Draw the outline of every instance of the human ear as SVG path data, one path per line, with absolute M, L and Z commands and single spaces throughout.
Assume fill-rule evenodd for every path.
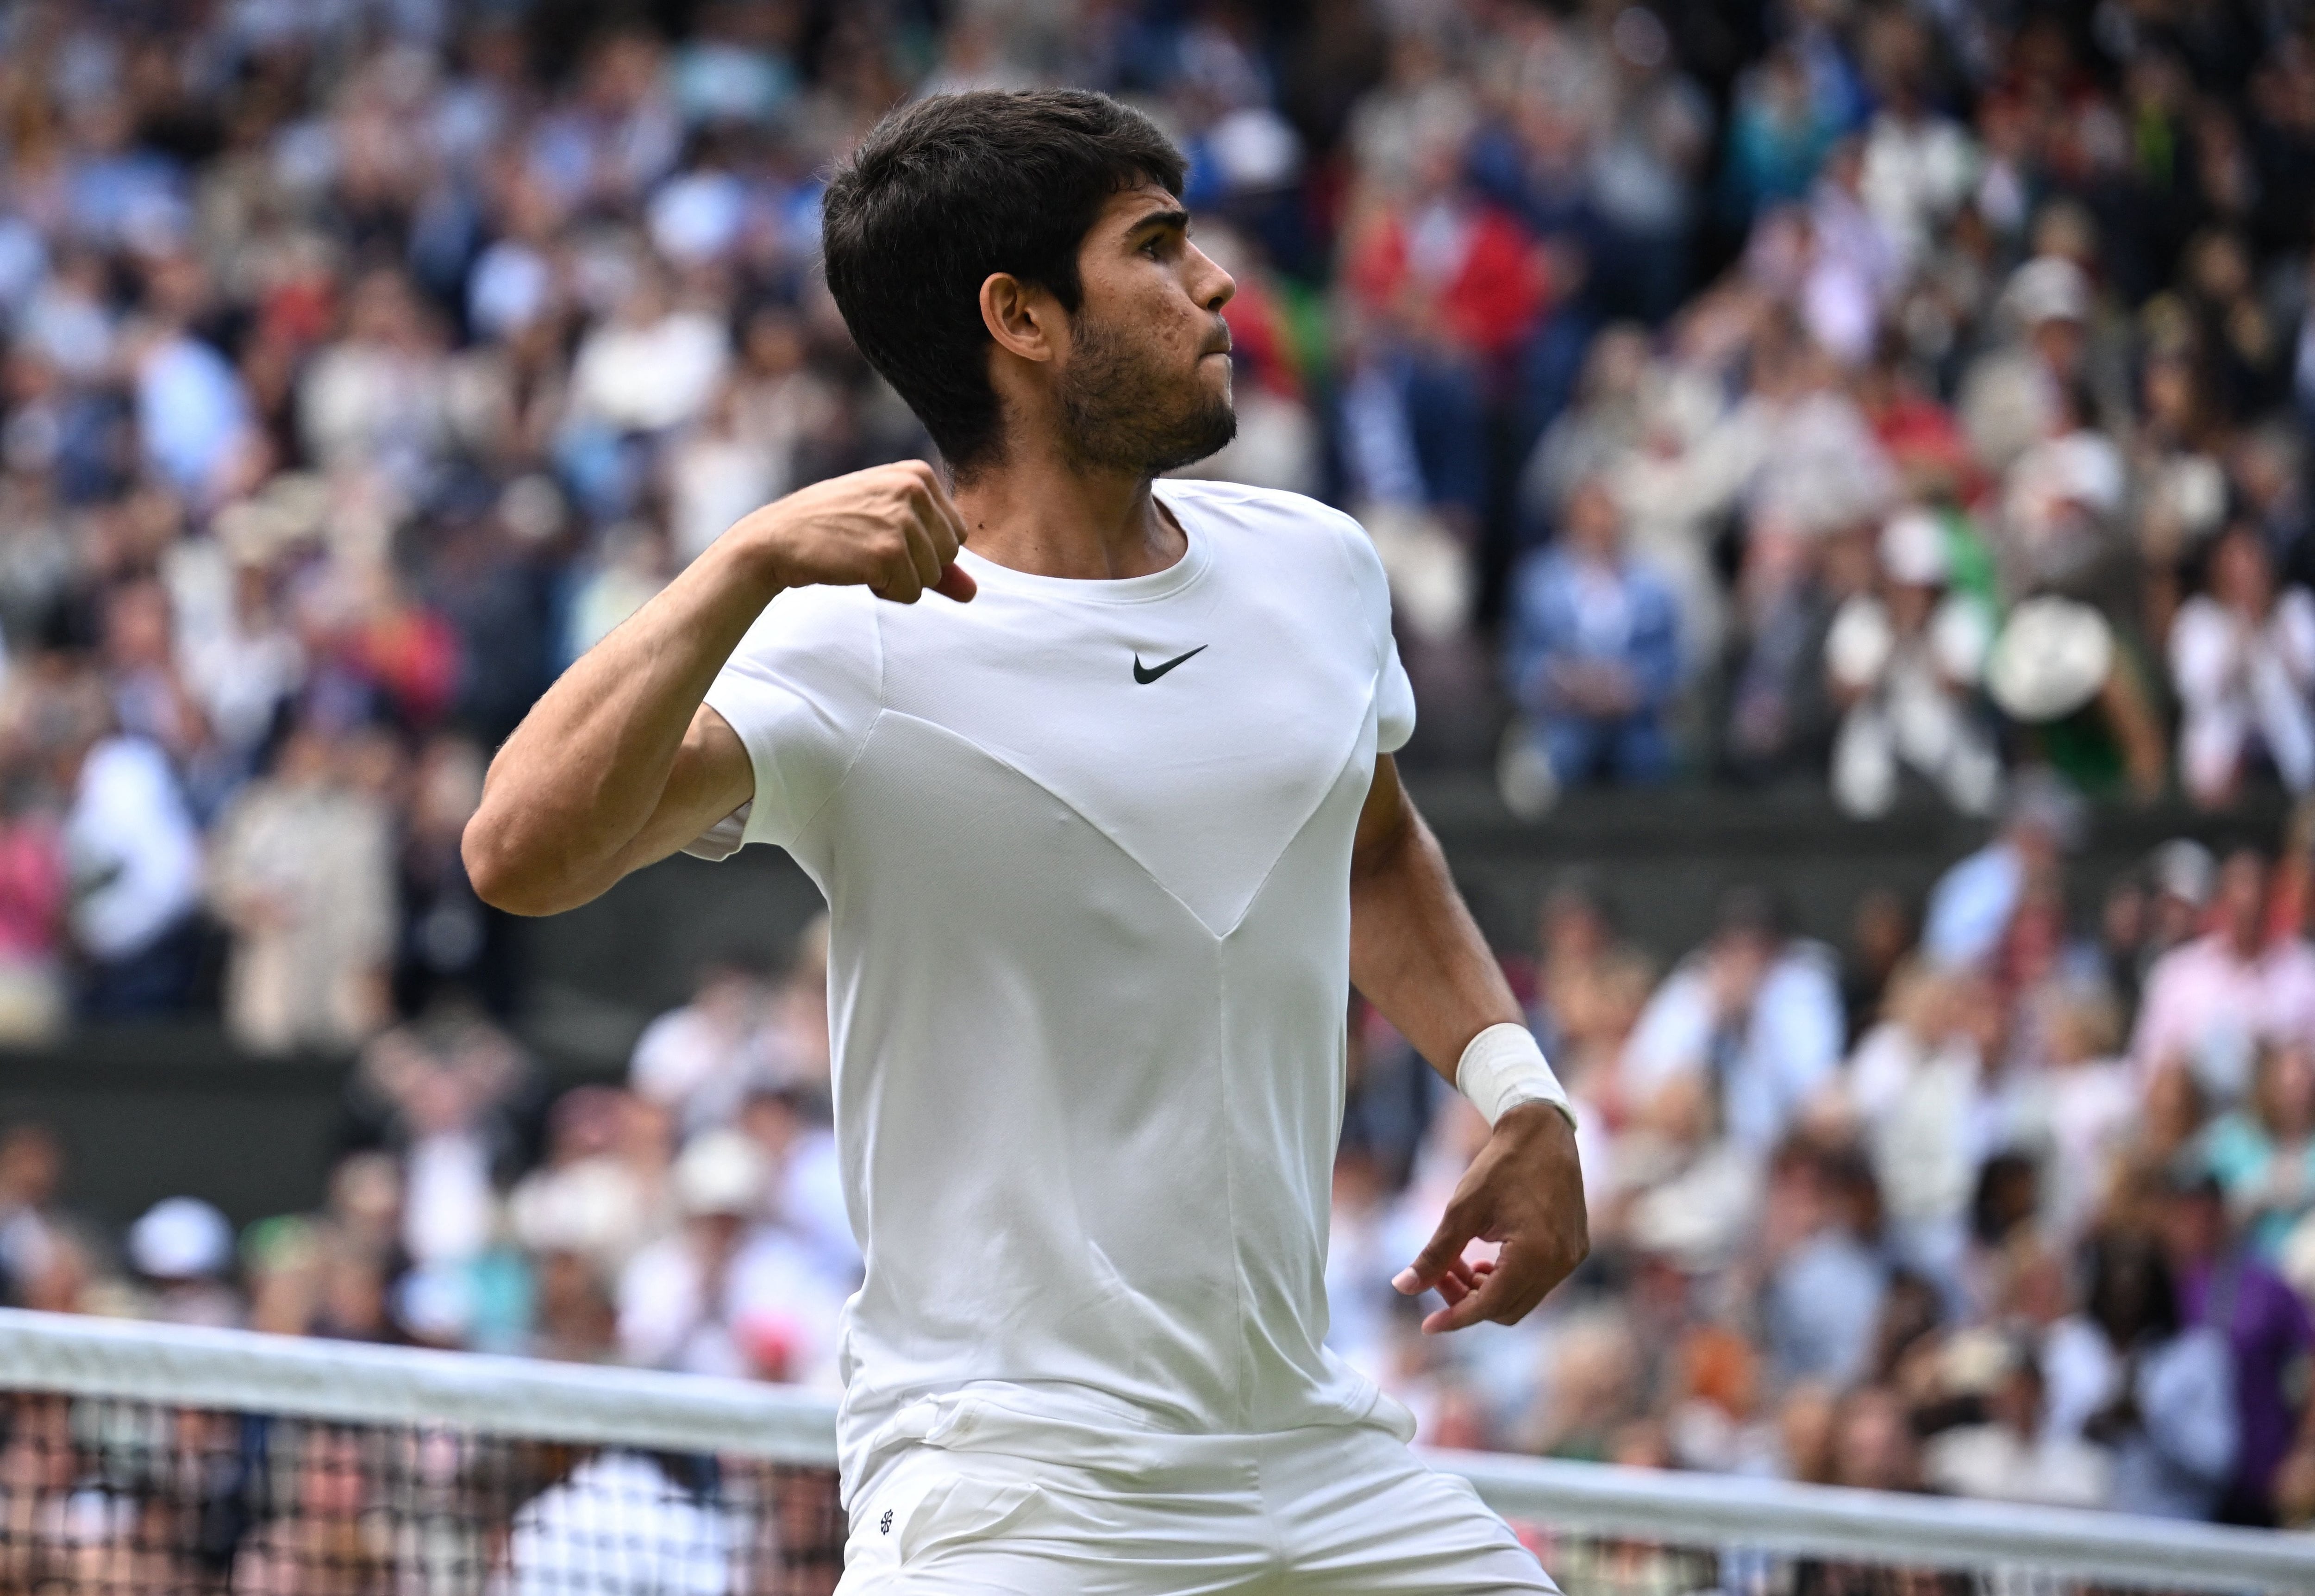
M 992 273 L 980 288 L 979 305 L 984 324 L 993 341 L 1001 348 L 1023 359 L 1042 363 L 1054 359 L 1057 350 L 1051 332 L 1060 309 L 1049 294 L 1027 285 L 1009 273 Z

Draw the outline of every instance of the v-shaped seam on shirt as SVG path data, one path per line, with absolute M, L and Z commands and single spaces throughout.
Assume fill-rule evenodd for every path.
M 1228 927 L 1219 928 L 1174 889 L 1152 865 L 1119 837 L 1074 802 L 1002 753 L 950 726 L 888 705 L 877 718 L 909 722 L 961 744 L 1016 776 L 1067 810 L 1124 858 L 1193 918 L 1217 943 L 1226 940 L 1243 922 L 1286 852 L 1299 839 L 1334 790 L 1363 735 L 1364 722 L 1353 735 L 1350 747 L 1310 805 L 1286 833 Z

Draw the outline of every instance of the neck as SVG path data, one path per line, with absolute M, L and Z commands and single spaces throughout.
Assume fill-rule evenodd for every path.
M 1178 562 L 1188 551 L 1185 535 L 1153 498 L 1147 475 L 1088 468 L 1050 454 L 994 463 L 957 485 L 953 495 L 969 529 L 968 547 L 975 554 L 1002 566 L 1032 574 L 1085 580 L 1116 580 L 1154 573 Z

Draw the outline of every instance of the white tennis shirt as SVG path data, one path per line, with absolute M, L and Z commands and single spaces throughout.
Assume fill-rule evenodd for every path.
M 835 1117 L 850 1219 L 865 1257 L 865 1282 L 846 1310 L 841 1439 L 847 1491 L 856 1489 L 887 1446 L 955 1423 L 959 1394 L 1074 1432 L 1246 1433 L 1366 1419 L 1379 1393 L 1323 1350 L 1330 1173 L 1343 1104 L 1351 845 L 1377 757 L 1409 737 L 1415 704 L 1392 641 L 1384 572 L 1356 522 L 1299 495 L 1171 480 L 1156 490 L 1187 535 L 1187 554 L 1163 572 L 1114 581 L 1042 578 L 961 554 L 980 590 L 973 602 L 891 606 L 856 587 L 791 590 L 768 605 L 705 696 L 748 747 L 757 785 L 741 838 L 787 847 L 829 899 Z

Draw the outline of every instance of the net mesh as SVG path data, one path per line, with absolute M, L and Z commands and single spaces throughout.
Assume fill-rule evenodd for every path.
M 545 1365 L 483 1381 L 524 1385 L 457 1420 L 321 1418 L 261 1410 L 324 1400 L 282 1395 L 327 1349 L 306 1343 L 232 1367 L 233 1399 L 169 1402 L 147 1358 L 175 1344 L 116 1345 L 74 1329 L 0 1345 L 0 1593 L 250 1592 L 275 1596 L 827 1596 L 840 1580 L 845 1529 L 835 1471 L 818 1461 L 779 1461 L 803 1447 L 746 1405 L 757 1388 L 700 1381 L 634 1419 L 635 1432 L 665 1435 L 693 1422 L 666 1401 L 687 1396 L 731 1417 L 709 1451 L 545 1439 L 584 1428 L 585 1396 L 618 1385 L 615 1372 Z M 1463 1456 L 1439 1459 L 1469 1475 L 1506 1515 L 1569 1596 L 2060 1596 L 2121 1589 L 2315 1590 L 2315 1546 L 2277 1550 L 2298 1539 L 2074 1514 L 2068 1530 L 2036 1515 L 2021 1556 L 2009 1511 L 1949 1505 L 1959 1540 L 1932 1539 L 1906 1520 L 1949 1504 L 1805 1491 L 1756 1520 L 1740 1483 Z M 458 1389 L 438 1384 L 443 1365 L 349 1347 L 337 1406 L 357 1388 L 372 1413 L 412 1412 L 395 1394 Z M 1869 1530 L 1795 1527 L 1836 1497 L 1873 1516 Z M 1608 1511 L 1657 1526 L 1645 1534 L 1601 1530 L 1603 1489 L 1618 1499 Z M 125 1371 L 143 1395 L 114 1395 L 94 1381 Z M 46 1360 L 48 1373 L 8 1387 L 10 1367 Z
M 845 1530 L 834 1471 L 752 1458 L 574 1445 L 430 1425 L 385 1426 L 165 1405 L 126 1399 L 21 1392 L 8 1397 L 0 1478 L 0 1593 L 235 1592 L 257 1596 L 828 1596 L 840 1577 Z M 1548 1525 L 1524 1521 L 1517 1527 L 1571 1596 L 1671 1596 L 1715 1590 L 1812 1596 L 1962 1592 L 1996 1588 L 1967 1574 L 1758 1556 L 1624 1537 L 1555 1533 Z
M 373 1426 L 163 1405 L 123 1399 L 18 1392 L 6 1398 L 6 1438 L 0 1445 L 0 1593 L 248 1592 L 259 1596 L 452 1596 L 456 1593 L 729 1596 L 827 1596 L 840 1575 L 844 1532 L 834 1471 L 736 1456 L 687 1455 L 510 1438 L 437 1426 Z

